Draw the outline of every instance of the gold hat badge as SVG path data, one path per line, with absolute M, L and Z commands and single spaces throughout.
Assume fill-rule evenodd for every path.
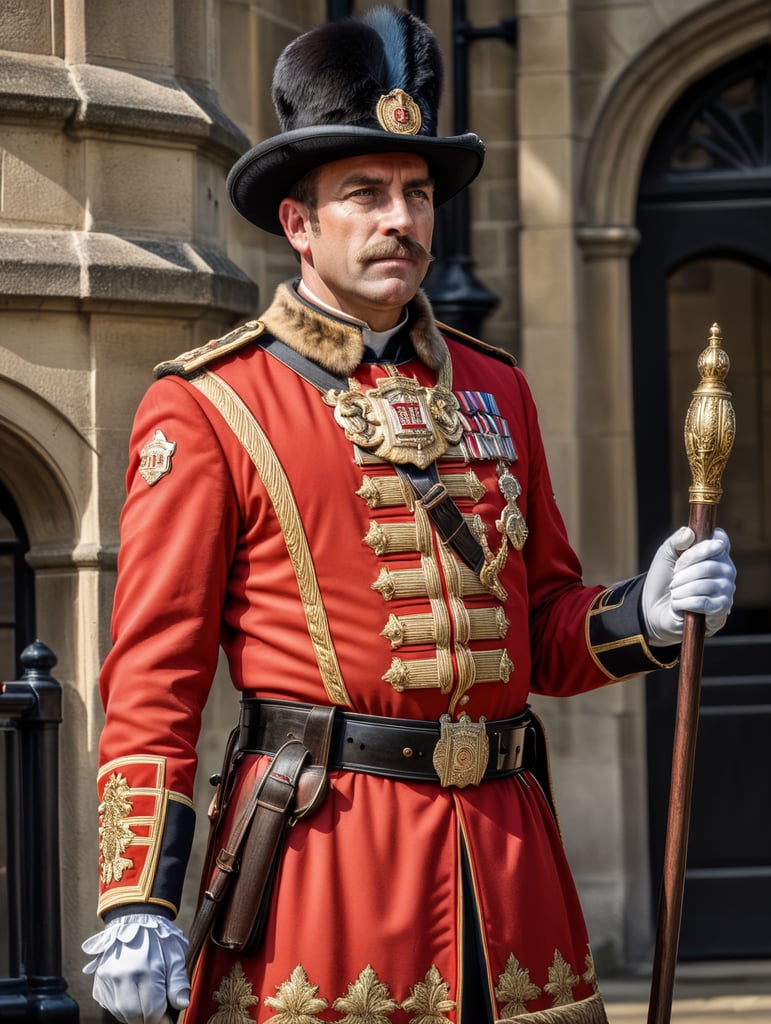
M 422 124 L 422 117 L 417 103 L 403 89 L 395 89 L 390 92 L 381 96 L 376 107 L 376 114 L 379 122 L 385 130 L 392 133 L 414 135 L 419 132 Z

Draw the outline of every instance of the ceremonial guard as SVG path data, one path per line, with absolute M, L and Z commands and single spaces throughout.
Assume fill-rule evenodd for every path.
M 272 87 L 282 133 L 245 153 L 227 183 L 235 207 L 255 226 L 286 237 L 300 258 L 299 278 L 281 285 L 261 318 L 157 368 L 132 430 L 111 648 L 100 679 L 107 716 L 99 753 L 101 932 L 87 941 L 95 997 L 121 1021 L 154 1024 L 188 1003 L 187 1024 L 355 1022 L 359 1024 L 490 1024 L 494 1021 L 606 1022 L 585 925 L 564 852 L 549 785 L 544 734 L 528 703 L 530 693 L 569 697 L 676 661 L 683 609 L 707 612 L 710 632 L 722 625 L 730 609 L 734 574 L 724 533 L 695 546 L 687 530 L 663 544 L 649 573 L 611 586 L 586 586 L 554 498 L 533 400 L 514 358 L 436 322 L 420 285 L 429 265 L 434 209 L 470 183 L 482 168 L 485 147 L 477 135 L 437 136 L 442 64 L 434 35 L 406 11 L 380 7 L 365 18 L 321 26 L 296 39 L 279 58 Z M 196 741 L 221 645 L 243 704 L 212 807 L 212 835 L 187 978 L 184 937 L 175 923 L 192 836 Z

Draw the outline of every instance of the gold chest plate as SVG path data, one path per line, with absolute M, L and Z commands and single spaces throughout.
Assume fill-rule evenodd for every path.
M 413 379 L 402 377 L 388 377 L 379 381 L 377 387 L 364 392 L 356 386 L 346 392 L 331 390 L 324 395 L 325 402 L 334 408 L 334 417 L 351 442 L 377 456 L 397 465 L 412 464 L 424 469 L 442 455 L 450 445 L 458 442 L 464 430 L 456 397 L 450 390 L 439 384 L 426 388 Z

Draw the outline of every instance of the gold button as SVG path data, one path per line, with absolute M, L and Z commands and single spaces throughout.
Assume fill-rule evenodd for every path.
M 410 758 L 413 756 L 413 752 L 412 748 L 408 747 L 405 747 L 402 752 L 404 757 L 406 758 Z

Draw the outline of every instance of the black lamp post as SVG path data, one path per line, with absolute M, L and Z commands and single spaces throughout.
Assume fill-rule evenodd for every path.
M 438 318 L 471 335 L 480 335 L 482 322 L 498 304 L 498 298 L 478 280 L 473 271 L 474 264 L 470 254 L 470 197 L 467 189 L 437 210 L 434 250 L 436 258 L 427 278 L 425 287 Z M 452 0 L 453 56 L 453 133 L 461 134 L 469 130 L 469 47 L 474 40 L 485 38 L 499 38 L 513 46 L 517 36 L 516 18 L 503 19 L 496 27 L 476 28 L 467 21 L 465 0 Z M 425 4 L 410 4 L 414 13 L 423 14 L 414 8 Z

